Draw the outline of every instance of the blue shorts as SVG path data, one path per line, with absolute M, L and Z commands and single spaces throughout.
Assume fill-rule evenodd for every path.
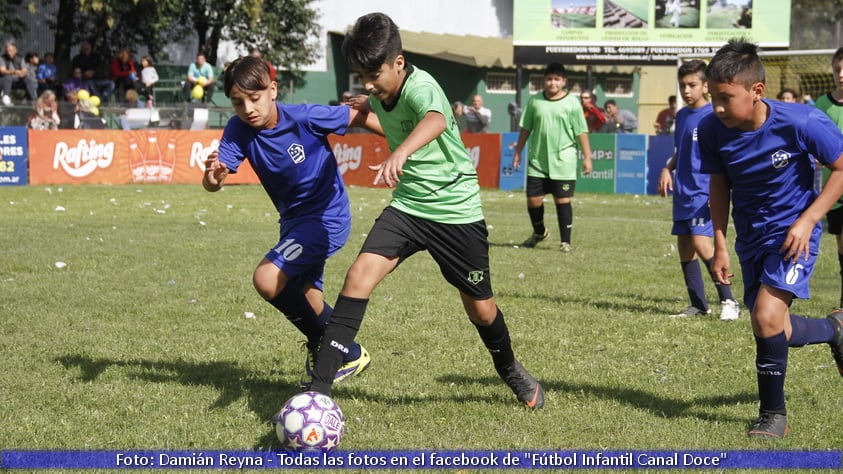
M 699 235 L 713 237 L 713 226 L 710 217 L 709 209 L 706 207 L 697 211 L 697 215 L 692 218 L 684 220 L 675 220 L 671 231 L 671 235 Z
M 321 291 L 323 282 L 324 269 L 327 258 L 339 251 L 346 242 L 350 233 L 350 223 L 346 220 L 339 222 L 325 222 L 320 219 L 298 219 L 282 222 L 279 241 L 275 246 L 266 253 L 265 257 L 281 270 L 293 283 L 297 283 L 301 286 L 311 283 Z
M 807 261 L 802 257 L 794 264 L 784 260 L 782 255 L 777 248 L 770 248 L 758 253 L 755 259 L 745 262 L 741 262 L 741 267 L 744 285 L 744 302 L 747 308 L 752 311 L 761 284 L 780 290 L 790 292 L 795 298 L 806 299 L 810 297 L 809 284 L 817 258 L 817 253 L 811 252 Z

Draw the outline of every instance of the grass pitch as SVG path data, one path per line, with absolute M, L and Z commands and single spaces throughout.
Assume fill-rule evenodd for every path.
M 545 386 L 546 408 L 528 413 L 498 379 L 480 339 L 462 311 L 456 291 L 446 284 L 428 254 L 419 254 L 401 265 L 374 293 L 358 339 L 372 353 L 373 365 L 364 375 L 335 387 L 334 396 L 348 418 L 343 450 L 574 449 L 670 449 L 729 450 L 760 449 L 839 449 L 843 433 L 843 385 L 826 345 L 791 350 L 786 390 L 792 432 L 788 438 L 773 443 L 747 439 L 746 431 L 757 410 L 753 339 L 746 310 L 736 323 L 722 323 L 714 317 L 667 319 L 688 304 L 670 225 L 671 201 L 651 196 L 578 194 L 574 201 L 574 253 L 560 254 L 553 205 L 545 205 L 551 238 L 532 250 L 512 248 L 531 233 L 521 192 L 483 191 L 497 301 L 511 328 L 516 355 Z M 280 449 L 269 418 L 296 389 L 304 358 L 298 333 L 251 287 L 251 270 L 277 239 L 277 216 L 260 186 L 230 186 L 213 195 L 196 186 L 0 187 L 2 222 L 0 324 L 0 418 L 3 449 Z M 328 262 L 325 283 L 327 300 L 332 303 L 370 225 L 388 201 L 388 190 L 352 188 L 353 235 L 345 248 Z M 813 299 L 795 302 L 793 312 L 820 318 L 837 304 L 839 279 L 833 239 L 826 234 L 813 281 Z M 737 296 L 742 294 L 739 268 L 735 268 Z

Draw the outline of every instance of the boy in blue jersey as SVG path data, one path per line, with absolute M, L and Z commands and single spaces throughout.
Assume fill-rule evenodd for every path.
M 243 160 L 248 160 L 280 215 L 280 237 L 278 243 L 266 253 L 254 272 L 253 283 L 259 294 L 282 313 L 307 339 L 304 383 L 309 379 L 315 353 L 333 309 L 323 301 L 323 274 L 326 260 L 344 245 L 351 231 L 350 207 L 343 181 L 327 138 L 329 133 L 344 134 L 348 126 L 364 125 L 382 134 L 375 115 L 349 108 L 317 105 L 283 105 L 276 102 L 277 86 L 270 78 L 268 65 L 261 59 L 249 56 L 236 59 L 224 72 L 224 89 L 237 115 L 227 122 L 218 150 L 211 153 L 206 163 L 203 185 L 206 190 L 215 192 L 221 189 L 229 173 L 236 173 Z M 370 362 L 369 353 L 359 344 L 350 342 L 341 368 L 333 375 L 339 381 L 363 372 Z
M 495 304 L 490 279 L 487 231 L 482 212 L 476 171 L 461 139 L 451 106 L 441 87 L 428 73 L 409 64 L 404 57 L 398 28 L 389 17 L 381 13 L 373 13 L 359 18 L 345 39 L 342 49 L 349 66 L 358 73 L 369 95 L 367 104 L 378 117 L 385 133 L 391 154 L 377 169 L 374 184 L 384 183 L 394 189 L 390 204 L 375 222 L 356 260 L 349 270 L 318 353 L 310 389 L 330 395 L 333 376 L 361 325 L 370 295 L 381 281 L 407 258 L 426 249 L 438 264 L 443 277 L 458 290 L 465 310 L 491 355 L 497 372 L 524 405 L 537 409 L 544 404 L 543 388 L 514 357 L 509 332 L 502 313 Z
M 744 303 L 750 311 L 756 346 L 757 383 L 760 402 L 759 415 L 748 432 L 750 437 L 781 438 L 788 433 L 784 386 L 789 348 L 821 343 L 829 343 L 839 372 L 843 377 L 843 312 L 834 312 L 826 318 L 812 319 L 790 313 L 792 298 L 808 298 L 810 278 L 817 258 L 822 231 L 819 221 L 843 192 L 843 135 L 822 111 L 802 104 L 792 104 L 764 99 L 765 71 L 757 53 L 757 46 L 742 39 L 733 39 L 718 51 L 706 69 L 714 113 L 699 123 L 699 145 L 703 172 L 710 174 L 710 201 L 715 243 L 712 271 L 721 284 L 730 284 L 730 262 L 726 237 L 730 200 L 736 233 L 735 250 L 740 262 L 744 284 Z M 819 196 L 813 188 L 814 158 L 832 170 L 827 183 Z
M 697 128 L 701 119 L 711 114 L 712 109 L 706 97 L 708 91 L 705 74 L 706 63 L 697 59 L 683 63 L 678 70 L 679 89 L 686 106 L 677 113 L 675 121 L 675 151 L 662 170 L 658 184 L 658 193 L 664 197 L 673 190 L 673 227 L 671 233 L 677 236 L 677 247 L 685 283 L 691 304 L 682 312 L 671 316 L 676 318 L 711 313 L 706 297 L 704 281 L 697 256 L 703 260 L 707 273 L 714 281 L 721 304 L 720 319 L 724 321 L 736 320 L 739 316 L 740 306 L 733 296 L 730 286 L 720 284 L 708 270 L 714 253 L 712 241 L 713 232 L 708 204 L 709 176 L 700 172 L 700 160 L 697 142 Z

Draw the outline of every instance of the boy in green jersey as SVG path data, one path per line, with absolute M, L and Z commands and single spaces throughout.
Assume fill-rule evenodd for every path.
M 531 408 L 540 408 L 544 402 L 543 388 L 514 357 L 508 329 L 503 315 L 495 303 L 490 278 L 487 232 L 482 210 L 476 171 L 461 139 L 451 106 L 441 87 L 431 75 L 409 64 L 404 57 L 398 28 L 389 17 L 381 13 L 372 13 L 359 18 L 345 39 L 342 49 L 349 66 L 359 75 L 369 95 L 368 101 L 353 106 L 368 107 L 377 114 L 386 137 L 391 154 L 377 169 L 374 183 L 394 188 L 390 204 L 375 222 L 356 260 L 349 269 L 316 358 L 313 377 L 308 389 L 330 395 L 333 378 L 360 327 L 370 295 L 378 284 L 404 260 L 417 252 L 427 250 L 438 264 L 445 279 L 458 290 L 465 310 L 491 355 L 496 370 L 522 403 Z
M 566 253 L 572 251 L 571 240 L 573 217 L 571 201 L 575 191 L 579 151 L 583 153 L 582 172 L 588 175 L 592 170 L 591 150 L 588 135 L 588 128 L 582 107 L 577 99 L 566 90 L 567 75 L 563 64 L 551 63 L 544 69 L 544 90 L 529 99 L 520 120 L 520 129 L 513 160 L 513 168 L 518 169 L 521 164 L 521 152 L 529 139 L 526 188 L 528 212 L 533 230 L 531 236 L 520 245 L 531 249 L 550 235 L 544 224 L 544 195 L 553 194 L 560 234 L 560 250 Z
M 837 89 L 822 96 L 817 99 L 815 106 L 824 112 L 843 132 L 843 47 L 836 49 L 831 61 L 834 79 L 837 84 Z M 841 290 L 838 308 L 843 308 L 843 197 L 837 201 L 826 215 L 828 233 L 835 235 L 841 279 Z M 827 168 L 823 167 L 824 180 L 828 177 Z

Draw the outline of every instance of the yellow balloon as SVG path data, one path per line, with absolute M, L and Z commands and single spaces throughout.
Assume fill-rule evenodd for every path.
M 90 98 L 90 95 L 88 91 L 84 89 L 80 89 L 77 93 L 77 96 L 79 100 L 86 100 Z
M 97 106 L 91 106 L 89 110 L 90 113 L 96 116 L 99 116 L 100 112 Z
M 206 78 L 201 76 L 200 76 L 197 81 L 197 82 L 200 86 L 204 86 L 206 83 Z
M 92 107 L 98 107 L 101 103 L 101 99 L 97 96 L 90 96 L 88 100 Z
M 200 85 L 197 84 L 192 90 L 192 97 L 197 100 L 201 99 L 204 95 L 204 88 Z

